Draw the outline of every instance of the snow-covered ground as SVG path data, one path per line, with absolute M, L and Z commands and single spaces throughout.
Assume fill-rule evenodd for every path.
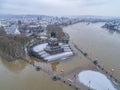
M 78 74 L 78 78 L 80 82 L 89 87 L 96 90 L 117 90 L 113 85 L 109 79 L 103 74 L 99 72 L 89 70 L 87 71 L 83 71 Z
M 33 46 L 33 51 L 38 53 L 38 55 L 40 55 L 43 59 L 47 61 L 51 61 L 64 58 L 68 58 L 68 57 L 73 55 L 73 53 L 70 48 L 68 44 L 64 45 L 65 44 L 60 44 L 60 46 L 64 48 L 64 52 L 62 53 L 51 55 L 45 51 L 44 52 L 44 48 L 49 44 L 45 43 L 44 44 L 40 44 L 35 46 L 34 48 Z M 67 50 L 66 51 L 66 49 L 67 49 Z
M 40 44 L 34 47 L 33 50 L 33 51 L 38 52 L 43 51 L 47 44 L 47 43 L 43 44 Z
M 59 59 L 63 58 L 67 57 L 66 58 L 74 54 L 71 52 L 63 52 L 63 53 L 52 55 L 45 58 L 45 60 L 46 60 L 50 61 Z

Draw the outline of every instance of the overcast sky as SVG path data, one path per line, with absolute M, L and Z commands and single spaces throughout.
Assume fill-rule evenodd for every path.
M 58 16 L 63 15 L 61 16 L 66 15 L 90 15 L 107 16 L 120 16 L 120 0 L 0 0 L 0 14 L 32 14 L 49 15 L 53 15 Z

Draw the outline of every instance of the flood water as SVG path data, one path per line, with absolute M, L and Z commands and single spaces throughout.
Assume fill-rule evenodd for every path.
M 104 66 L 106 70 L 110 71 L 113 67 L 115 70 L 113 74 L 116 78 L 120 80 L 120 45 L 120 34 L 106 30 L 101 28 L 101 25 L 103 25 L 103 23 L 99 23 L 91 24 L 87 25 L 86 23 L 80 23 L 66 27 L 63 28 L 65 32 L 67 32 L 70 36 L 71 43 L 74 43 L 80 48 L 84 51 L 88 53 L 88 55 L 94 59 L 97 59 L 100 64 Z M 37 71 L 34 69 L 36 68 L 22 60 L 17 60 L 13 62 L 7 62 L 7 61 L 0 58 L 0 90 L 74 90 L 74 89 L 64 84 L 59 81 L 53 81 L 50 76 L 42 71 Z M 65 74 L 69 74 L 69 72 L 73 72 L 77 70 L 79 71 L 91 69 L 92 70 L 96 70 L 94 65 L 81 54 L 76 50 L 75 51 L 77 54 L 69 59 L 65 61 L 59 62 L 47 63 L 41 62 L 43 61 L 37 62 L 40 66 L 52 72 L 53 73 L 61 73 L 60 70 L 63 69 L 65 70 Z M 34 58 L 31 58 L 31 62 L 32 60 L 34 64 L 35 63 Z
M 21 61 L 9 62 L 5 61 L 7 60 L 0 60 L 0 90 L 73 90 L 73 88 L 69 87 L 66 85 L 58 81 L 54 81 L 45 73 L 41 71 L 36 71 L 34 67 L 32 65 L 28 64 L 24 61 L 20 60 Z
M 104 23 L 99 23 L 89 24 L 89 25 L 86 23 L 77 23 L 79 24 L 72 25 L 64 28 L 65 31 L 70 35 L 70 39 L 72 43 L 74 43 L 80 48 L 84 51 L 88 53 L 88 55 L 94 59 L 98 60 L 99 64 L 101 65 L 109 72 L 112 70 L 110 69 L 114 69 L 114 71 L 113 75 L 120 80 L 120 34 L 116 32 L 101 28 L 102 25 L 104 25 Z

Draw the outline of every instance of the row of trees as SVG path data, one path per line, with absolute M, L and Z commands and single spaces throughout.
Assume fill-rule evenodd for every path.
M 30 39 L 27 37 L 23 35 L 9 35 L 4 32 L 3 28 L 0 28 L 0 56 L 1 56 L 6 59 L 11 61 L 12 60 L 23 58 L 25 57 L 25 46 L 29 41 Z

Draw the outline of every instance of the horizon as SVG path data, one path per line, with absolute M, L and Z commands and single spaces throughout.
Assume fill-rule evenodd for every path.
M 107 16 L 93 15 L 60 15 L 62 16 L 58 15 L 59 16 L 55 15 L 51 15 L 37 14 L 0 14 L 0 16 L 46 16 L 50 17 L 48 16 L 53 17 L 91 17 L 95 18 L 93 17 L 102 18 L 120 18 L 120 16 Z

